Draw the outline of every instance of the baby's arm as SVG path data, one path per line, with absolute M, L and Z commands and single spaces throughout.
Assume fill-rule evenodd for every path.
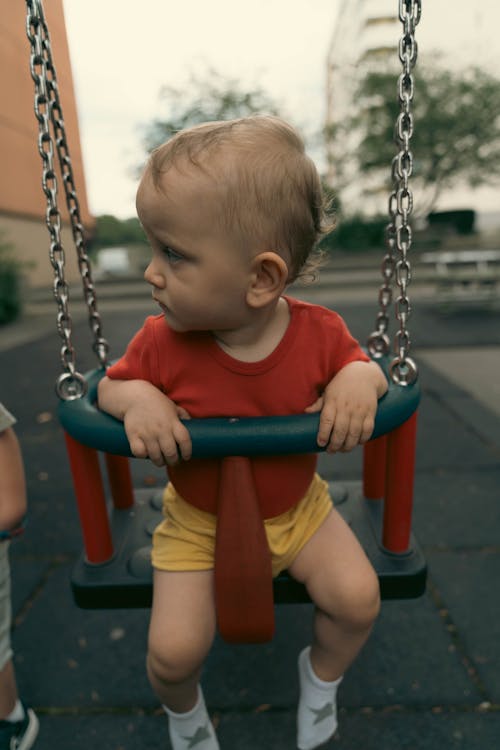
M 19 525 L 26 513 L 27 506 L 24 468 L 18 439 L 12 427 L 9 427 L 0 433 L 0 530 L 10 530 Z
M 189 414 L 170 399 L 152 384 L 144 380 L 115 380 L 105 376 L 100 382 L 98 388 L 98 401 L 100 409 L 123 421 L 132 454 L 140 458 L 149 457 L 156 466 L 167 464 L 172 465 L 179 461 L 179 453 L 184 460 L 191 458 L 191 439 L 187 430 L 180 420 L 189 418 Z
M 387 381 L 380 367 L 374 362 L 355 361 L 348 364 L 339 371 L 327 386 L 323 394 L 316 402 L 306 409 L 308 413 L 321 411 L 320 424 L 317 438 L 318 446 L 327 447 L 327 452 L 349 451 L 358 445 L 368 441 L 373 431 L 378 399 L 387 391 Z

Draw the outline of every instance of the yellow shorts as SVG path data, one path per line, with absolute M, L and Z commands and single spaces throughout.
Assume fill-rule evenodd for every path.
M 165 489 L 163 503 L 164 520 L 157 526 L 153 536 L 152 565 L 159 570 L 176 571 L 211 570 L 214 564 L 216 516 L 196 508 L 182 499 L 170 483 Z M 316 474 L 304 498 L 287 512 L 264 521 L 265 528 L 272 557 L 273 576 L 277 576 L 280 572 L 289 567 L 301 549 L 321 525 L 332 509 L 332 502 L 328 489 L 328 484 Z

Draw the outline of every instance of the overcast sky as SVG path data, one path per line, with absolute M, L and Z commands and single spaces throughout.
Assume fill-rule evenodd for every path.
M 84 0 L 63 0 L 77 97 L 88 198 L 93 214 L 111 213 L 123 218 L 135 215 L 134 201 L 136 184 L 134 168 L 144 160 L 140 129 L 162 114 L 159 93 L 163 85 L 182 85 L 192 72 L 201 72 L 211 67 L 223 74 L 240 79 L 243 86 L 260 86 L 275 100 L 282 113 L 309 136 L 319 129 L 324 121 L 326 57 L 341 0 L 193 0 L 175 3 L 166 0 Z M 498 42 L 500 7 L 496 0 L 452 3 L 447 0 L 424 0 L 422 19 L 418 32 L 420 53 L 438 48 L 445 52 L 454 50 L 456 64 L 477 61 L 499 76 L 500 46 Z M 320 162 L 322 154 L 318 152 L 311 154 Z
M 180 85 L 187 80 L 191 71 L 203 71 L 210 67 L 245 84 L 260 86 L 276 101 L 282 113 L 305 131 L 312 132 L 321 126 L 324 116 L 326 55 L 340 0 L 255 0 L 243 3 L 236 0 L 188 0 L 180 4 L 159 0 L 89 0 L 63 0 L 77 97 L 88 196 L 91 210 L 94 214 L 111 213 L 124 218 L 135 214 L 134 199 L 136 181 L 132 174 L 134 166 L 142 162 L 141 128 L 161 113 L 159 94 L 162 85 Z

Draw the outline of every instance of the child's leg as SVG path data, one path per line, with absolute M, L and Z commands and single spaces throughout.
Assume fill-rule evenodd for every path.
M 169 715 L 170 736 L 174 750 L 187 748 L 195 740 L 201 750 L 219 750 L 213 727 L 209 721 L 199 684 L 202 665 L 210 649 L 215 633 L 215 614 L 212 571 L 170 572 L 154 570 L 153 602 L 148 643 L 147 670 L 151 684 Z
M 18 699 L 18 695 L 12 658 L 11 641 L 11 589 L 9 555 L 9 541 L 2 541 L 0 545 L 0 720 L 9 715 L 13 710 Z
M 379 611 L 380 599 L 378 579 L 358 540 L 335 508 L 299 553 L 289 569 L 292 576 L 305 584 L 309 594 L 316 607 L 314 630 L 314 639 L 311 649 L 311 660 L 314 671 L 320 679 L 330 681 L 339 678 L 354 660 L 367 639 Z
M 301 699 L 299 705 L 299 748 L 313 748 L 326 741 L 334 732 L 337 725 L 336 716 L 335 695 L 339 679 L 354 660 L 367 639 L 379 611 L 380 599 L 378 579 L 360 544 L 340 514 L 334 509 L 300 552 L 289 569 L 292 576 L 305 584 L 309 594 L 316 607 L 314 625 L 314 636 L 310 651 L 303 652 L 299 661 L 299 671 L 301 679 Z

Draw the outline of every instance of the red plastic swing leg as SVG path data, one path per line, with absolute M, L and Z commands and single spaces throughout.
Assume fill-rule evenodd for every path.
M 81 444 L 74 440 L 69 434 L 65 432 L 65 438 L 73 479 L 84 543 L 86 558 L 89 563 L 98 564 L 108 561 L 113 555 L 113 545 L 102 480 L 97 451 Z
M 113 503 L 115 509 L 128 509 L 134 505 L 133 487 L 129 461 L 127 457 L 106 453 L 105 459 Z
M 409 547 L 412 517 L 416 438 L 417 415 L 415 412 L 409 419 L 392 432 L 387 435 L 387 459 L 386 488 L 384 508 L 383 531 L 382 543 L 387 550 L 396 553 L 405 553 Z
M 249 459 L 244 457 L 227 457 L 222 460 L 218 502 L 216 543 L 215 552 L 215 597 L 219 632 L 226 641 L 256 643 L 271 640 L 274 633 L 274 609 L 271 556 L 260 511 Z
M 365 498 L 370 499 L 382 499 L 385 494 L 386 466 L 387 440 L 387 434 L 380 437 L 365 444 L 363 452 L 363 493 Z

